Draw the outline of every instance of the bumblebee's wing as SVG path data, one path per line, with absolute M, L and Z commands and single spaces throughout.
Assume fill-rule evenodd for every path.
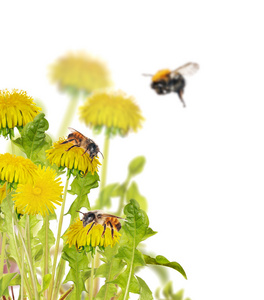
M 192 75 L 198 71 L 199 67 L 200 66 L 196 63 L 190 62 L 188 63 L 187 63 L 181 66 L 175 70 L 171 72 L 173 75 L 177 75 L 175 74 L 179 73 L 184 76 L 189 75 L 189 76 Z

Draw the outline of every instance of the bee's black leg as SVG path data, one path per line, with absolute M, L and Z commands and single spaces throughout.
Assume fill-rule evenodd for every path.
M 106 224 L 104 224 L 104 229 L 102 235 L 103 236 L 106 230 Z
M 74 147 L 80 147 L 78 145 L 74 145 L 72 146 L 65 151 L 68 151 Z
M 178 93 L 180 99 L 183 104 L 184 107 L 186 107 L 186 105 L 182 96 L 183 96 L 183 89 L 180 89 Z
M 74 139 L 69 139 L 71 140 L 67 140 L 61 143 L 62 144 L 64 144 L 74 141 Z
M 95 222 L 93 222 L 91 227 L 89 229 L 87 233 L 87 236 L 94 225 L 95 223 Z
M 83 156 L 88 150 L 88 148 L 87 148 L 82 155 Z
M 109 224 L 111 228 L 111 233 L 113 239 L 114 236 L 114 231 L 113 226 L 110 221 L 109 223 L 108 221 L 108 225 Z

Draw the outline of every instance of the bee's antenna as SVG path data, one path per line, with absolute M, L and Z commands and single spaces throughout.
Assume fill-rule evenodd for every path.
M 104 156 L 101 151 L 99 151 L 101 154 L 104 160 Z
M 142 73 L 142 76 L 146 76 L 151 77 L 154 75 L 152 74 L 150 74 Z
M 84 213 L 80 211 L 75 211 L 81 213 L 84 215 Z

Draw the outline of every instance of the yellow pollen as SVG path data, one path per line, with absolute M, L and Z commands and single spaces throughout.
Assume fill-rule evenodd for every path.
M 33 190 L 33 194 L 38 195 L 40 195 L 42 191 L 41 188 L 37 187 L 36 186 Z

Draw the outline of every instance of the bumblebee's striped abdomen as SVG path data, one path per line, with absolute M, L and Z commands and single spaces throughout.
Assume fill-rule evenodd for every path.
M 120 221 L 116 218 L 112 217 L 108 217 L 105 222 L 108 226 L 108 222 L 110 222 L 115 230 L 119 231 L 121 229 L 121 225 Z

